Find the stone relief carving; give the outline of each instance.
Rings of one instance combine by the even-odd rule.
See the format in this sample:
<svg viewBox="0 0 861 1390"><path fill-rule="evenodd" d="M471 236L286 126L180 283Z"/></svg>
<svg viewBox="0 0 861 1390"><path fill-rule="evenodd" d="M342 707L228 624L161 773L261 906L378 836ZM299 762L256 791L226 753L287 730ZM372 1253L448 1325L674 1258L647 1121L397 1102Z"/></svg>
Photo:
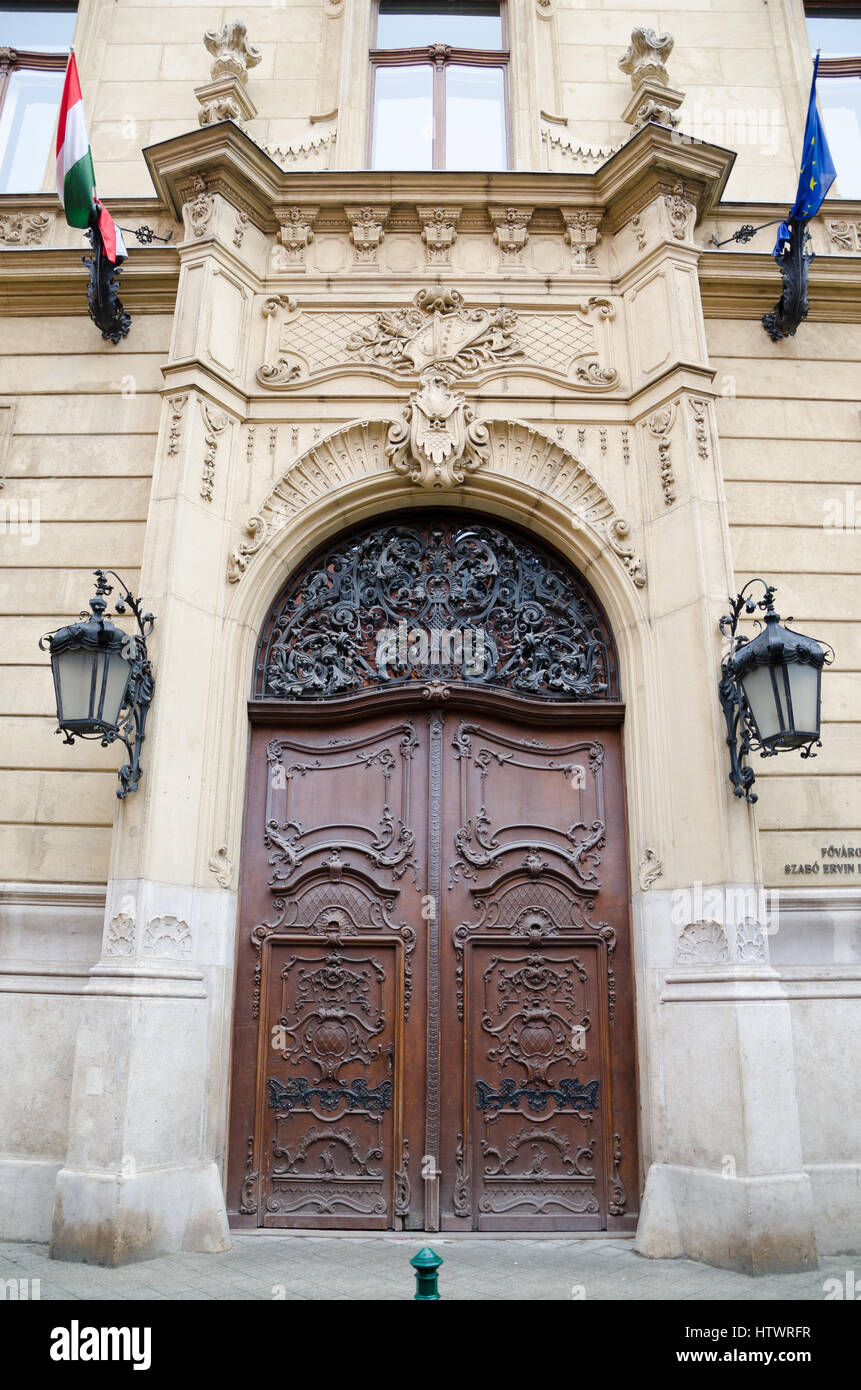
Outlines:
<svg viewBox="0 0 861 1390"><path fill-rule="evenodd" d="M237 248L241 248L244 238L245 231L249 222L249 216L245 212L239 211L236 216L236 221L233 238L233 243Z"/></svg>
<svg viewBox="0 0 861 1390"><path fill-rule="evenodd" d="M143 948L146 953L156 956L183 960L190 958L192 947L192 934L188 923L172 915L151 918L144 931Z"/></svg>
<svg viewBox="0 0 861 1390"><path fill-rule="evenodd" d="M656 880L663 875L662 863L654 849L647 847L644 854L639 862L639 883L642 891L647 891Z"/></svg>
<svg viewBox="0 0 861 1390"><path fill-rule="evenodd" d="M210 858L208 866L221 888L229 888L232 880L233 866L228 854L227 845L221 845Z"/></svg>
<svg viewBox="0 0 861 1390"><path fill-rule="evenodd" d="M402 419L389 428L385 453L394 471L408 476L410 481L426 487L439 487L462 483L466 474L477 471L488 459L488 432L486 426L475 421L474 413L463 395L450 391L451 376L433 368L422 374L422 391L411 396Z"/></svg>
<svg viewBox="0 0 861 1390"><path fill-rule="evenodd" d="M354 248L354 262L366 266L376 266L378 249L385 235L385 225L388 215L388 208L379 206L346 207L344 211L350 224L349 238Z"/></svg>
<svg viewBox="0 0 861 1390"><path fill-rule="evenodd" d="M279 223L279 238L282 248L282 268L290 267L294 269L305 265L307 248L314 238L313 228L318 208L294 206L275 210Z"/></svg>
<svg viewBox="0 0 861 1390"><path fill-rule="evenodd" d="M607 326L616 314L611 300L595 296L573 306L564 314L524 313L502 308L468 308L459 292L440 285L418 291L409 306L372 315L314 310L298 312L295 301L265 300L263 312L279 320L281 326L277 352L267 331L264 364L257 370L257 381L272 389L294 388L340 375L348 367L359 364L369 373L390 380L417 380L425 369L435 365L456 379L495 375L514 362L553 382L575 382L585 390L607 391L618 383L618 372L606 362L610 344Z"/></svg>
<svg viewBox="0 0 861 1390"><path fill-rule="evenodd" d="M217 410L205 401L201 401L200 406L205 429L205 450L200 491L200 496L207 501L212 501L215 472L215 463L218 446L218 438L229 425L229 417L226 413Z"/></svg>
<svg viewBox="0 0 861 1390"><path fill-rule="evenodd" d="M636 588L645 586L641 559L628 541L629 527L591 472L562 446L522 421L484 421L488 436L488 457L485 469L531 487L558 502L571 515L604 537ZM319 499L330 499L342 485L384 472L391 466L385 452L389 425L384 420L352 423L319 442L286 470L246 525L244 538L228 559L227 578L232 584L240 581L254 560L286 524Z"/></svg>
<svg viewBox="0 0 861 1390"><path fill-rule="evenodd" d="M647 248L646 232L643 226L641 214L637 213L631 218L631 226L637 242L638 251L641 253Z"/></svg>
<svg viewBox="0 0 861 1390"><path fill-rule="evenodd" d="M330 167L331 156L337 141L337 127L325 134L307 141L282 147L268 144L262 147L283 170L298 163L312 163L315 167L326 168Z"/></svg>
<svg viewBox="0 0 861 1390"><path fill-rule="evenodd" d="M9 245L43 245L46 235L54 220L48 213L34 213L8 213L0 215L0 241Z"/></svg>
<svg viewBox="0 0 861 1390"><path fill-rule="evenodd" d="M417 206L416 210L422 225L421 239L425 243L427 263L446 266L450 263L452 246L457 238L457 225L461 212L461 207L439 207Z"/></svg>
<svg viewBox="0 0 861 1390"><path fill-rule="evenodd" d="M826 225L830 242L840 251L846 252L851 254L861 252L861 220L853 222L841 219L828 221Z"/></svg>
<svg viewBox="0 0 861 1390"><path fill-rule="evenodd" d="M501 270L521 264L523 250L527 243L529 234L528 227L534 209L530 207L490 207L487 212L494 227L493 239L500 251Z"/></svg>
<svg viewBox="0 0 861 1390"><path fill-rule="evenodd" d="M135 927L134 920L130 915L124 913L116 915L109 923L105 946L106 954L110 955L131 956L134 952Z"/></svg>
<svg viewBox="0 0 861 1390"><path fill-rule="evenodd" d="M664 196L663 201L668 217L673 237L680 240L685 240L688 234L691 218L696 216L696 206L690 202L686 196L684 185L681 181L677 181L672 187L672 192Z"/></svg>
<svg viewBox="0 0 861 1390"><path fill-rule="evenodd" d="M168 398L168 404L170 411L170 419L167 450L168 455L173 456L179 454L183 411L188 398L188 393L182 393Z"/></svg>
<svg viewBox="0 0 861 1390"><path fill-rule="evenodd" d="M658 441L658 449L661 485L666 506L671 506L676 500L676 481L672 467L670 434L676 419L676 404L670 403L653 413L646 423L650 432Z"/></svg>
<svg viewBox="0 0 861 1390"><path fill-rule="evenodd" d="M736 925L735 932L735 953L737 961L741 963L764 963L768 961L767 938L762 924L751 918L745 918Z"/></svg>
<svg viewBox="0 0 861 1390"><path fill-rule="evenodd" d="M182 211L185 227L191 238L201 238L208 229L215 205L215 195L207 193L205 179L200 175L196 175L192 181L193 198L183 204Z"/></svg>
<svg viewBox="0 0 861 1390"><path fill-rule="evenodd" d="M694 425L698 457L706 462L709 457L707 419L706 421L707 401L690 397L689 402L694 421Z"/></svg>
<svg viewBox="0 0 861 1390"><path fill-rule="evenodd" d="M689 923L679 935L676 948L676 959L679 964L720 964L729 962L729 947L723 926L712 920Z"/></svg>
<svg viewBox="0 0 861 1390"><path fill-rule="evenodd" d="M621 143L605 146L574 143L569 137L553 131L545 126L541 127L541 140L545 150L545 159L549 169L556 158L562 166L572 163L585 170L594 171L621 147Z"/></svg>
<svg viewBox="0 0 861 1390"><path fill-rule="evenodd" d="M583 209L563 208L561 210L566 229L565 240L571 248L571 270L589 269L597 267L595 248L601 238L600 225L601 213Z"/></svg>
<svg viewBox="0 0 861 1390"><path fill-rule="evenodd" d="M508 310L467 309L459 291L439 288L420 290L414 297L410 308L377 314L372 328L352 333L345 345L347 353L356 360L384 363L395 374L415 375L431 365L443 365L452 377L461 377L492 363L523 354L512 335L517 315Z"/></svg>

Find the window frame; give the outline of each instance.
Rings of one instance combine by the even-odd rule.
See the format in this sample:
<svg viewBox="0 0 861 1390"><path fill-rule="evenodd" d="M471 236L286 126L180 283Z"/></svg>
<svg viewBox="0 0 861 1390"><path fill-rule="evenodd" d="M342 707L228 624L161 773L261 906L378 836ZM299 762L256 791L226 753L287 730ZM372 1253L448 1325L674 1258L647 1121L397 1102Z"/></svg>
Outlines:
<svg viewBox="0 0 861 1390"><path fill-rule="evenodd" d="M52 71L65 72L73 45L69 44L66 48L29 50L0 44L0 118L2 115L13 72L20 71ZM81 5L79 0L75 7L75 29L80 18ZM46 169L53 163L50 148ZM55 133L60 106L58 103L54 126ZM0 188L0 196L16 196L7 194ZM44 191L41 187L31 192ZM0 150L0 158L6 151ZM45 172L41 183L45 182Z"/></svg>
<svg viewBox="0 0 861 1390"><path fill-rule="evenodd" d="M433 118L432 163L429 172L446 171L446 68L452 67L501 68L503 75L503 112L505 151L504 169L512 169L512 130L510 114L509 82L510 54L506 0L499 0L501 28L501 45L499 49L477 50L440 43L400 49L376 47L380 0L374 0L372 19L372 41L369 55L371 71L367 149L367 169L374 170L373 157L376 122L375 115L377 74L380 68L391 67L424 66L432 68L432 104Z"/></svg>
<svg viewBox="0 0 861 1390"><path fill-rule="evenodd" d="M856 0L844 5L831 0L804 0L804 19L826 11L839 11L844 9L858 18L859 51L857 55L848 55L838 58L820 58L818 73L820 77L825 78L861 76L861 4ZM808 49L810 45L809 33L807 34Z"/></svg>

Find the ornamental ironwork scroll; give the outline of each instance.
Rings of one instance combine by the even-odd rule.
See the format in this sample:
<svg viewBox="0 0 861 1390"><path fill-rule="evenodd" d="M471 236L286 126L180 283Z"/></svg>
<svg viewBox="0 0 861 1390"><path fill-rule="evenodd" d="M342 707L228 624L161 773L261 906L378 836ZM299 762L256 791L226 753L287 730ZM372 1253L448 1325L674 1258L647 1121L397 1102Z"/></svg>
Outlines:
<svg viewBox="0 0 861 1390"><path fill-rule="evenodd" d="M354 694L370 688L397 688L418 681L425 689L440 682L504 688L533 698L576 701L617 700L619 695L616 655L607 622L586 583L532 539L479 519L468 524L441 511L418 525L406 521L366 527L316 553L282 590L269 613L258 647L253 690L254 699L310 701Z"/></svg>

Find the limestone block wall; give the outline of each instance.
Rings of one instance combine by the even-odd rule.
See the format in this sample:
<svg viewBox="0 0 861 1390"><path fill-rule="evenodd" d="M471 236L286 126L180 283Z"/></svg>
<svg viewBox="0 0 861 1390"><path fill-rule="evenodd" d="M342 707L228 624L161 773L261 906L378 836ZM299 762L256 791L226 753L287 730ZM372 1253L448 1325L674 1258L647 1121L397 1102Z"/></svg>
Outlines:
<svg viewBox="0 0 861 1390"><path fill-rule="evenodd" d="M815 758L754 759L759 797L757 812L765 883L775 889L861 889L861 859L829 853L829 847L861 849L861 540L861 487L861 413L858 359L861 352L861 324L805 323L794 338L772 348L757 322L713 320L707 324L710 358L718 374L717 406L733 552L739 586L754 575L763 575L778 587L778 610L798 628L832 644L837 659L823 675L823 746ZM814 873L786 872L788 865L818 865Z"/></svg>
<svg viewBox="0 0 861 1390"><path fill-rule="evenodd" d="M0 363L0 404L10 412L2 492L5 524L0 575L0 806L0 860L3 880L99 884L106 880L120 751L80 740L70 748L54 737L56 706L49 664L38 646L39 637L69 621L89 601L94 567L115 568L135 589L145 526L159 409L160 368L171 336L169 316L140 315L128 340L108 351L87 317L6 318L3 330L4 350Z"/></svg>

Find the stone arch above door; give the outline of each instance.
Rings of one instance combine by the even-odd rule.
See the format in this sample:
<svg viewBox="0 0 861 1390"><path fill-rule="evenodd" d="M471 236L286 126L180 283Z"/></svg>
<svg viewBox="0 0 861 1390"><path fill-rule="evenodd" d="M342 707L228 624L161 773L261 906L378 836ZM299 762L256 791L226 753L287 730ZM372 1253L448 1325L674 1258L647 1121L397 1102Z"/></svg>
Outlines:
<svg viewBox="0 0 861 1390"><path fill-rule="evenodd" d="M245 536L229 557L227 579L238 584L294 518L324 497L337 511L339 494L351 492L362 482L404 481L404 504L414 503L421 494L435 503L461 499L467 491L519 488L547 498L570 512L572 528L592 537L592 552L606 551L637 589L646 584L641 559L629 541L630 527L594 475L564 447L523 421L474 421L462 397L452 407L463 416L450 427L457 443L440 462L435 475L433 444L414 444L421 396L413 397L401 421L355 421L325 438L289 467L245 525Z"/></svg>

